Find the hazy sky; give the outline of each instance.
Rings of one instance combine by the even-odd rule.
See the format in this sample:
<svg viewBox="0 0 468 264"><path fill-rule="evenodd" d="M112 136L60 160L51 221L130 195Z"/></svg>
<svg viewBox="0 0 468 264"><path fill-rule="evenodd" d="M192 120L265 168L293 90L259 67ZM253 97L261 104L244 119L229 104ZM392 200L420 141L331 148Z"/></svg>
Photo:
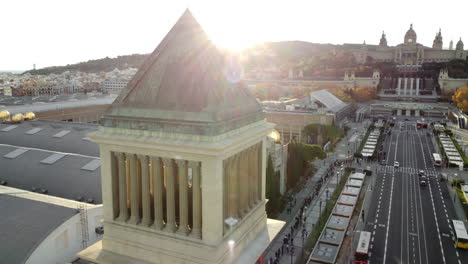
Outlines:
<svg viewBox="0 0 468 264"><path fill-rule="evenodd" d="M397 0L387 1L365 0L337 0L271 1L251 0L219 1L159 0L146 1L140 0L1 0L0 23L1 27L0 62L0 70L24 70L31 69L34 62L40 68L48 66L71 64L92 59L137 53L149 53L154 49L183 12L188 7L215 43L233 48L265 41L300 40L321 43L361 43L365 40L372 45L378 43L382 30L386 32L389 45L396 45L402 42L410 23L413 23L419 42L427 46L431 46L436 32L441 27L445 48L451 39L456 43L460 37L467 43L464 49L468 49L468 24L467 20L468 0L447 0L443 1L423 0Z"/></svg>

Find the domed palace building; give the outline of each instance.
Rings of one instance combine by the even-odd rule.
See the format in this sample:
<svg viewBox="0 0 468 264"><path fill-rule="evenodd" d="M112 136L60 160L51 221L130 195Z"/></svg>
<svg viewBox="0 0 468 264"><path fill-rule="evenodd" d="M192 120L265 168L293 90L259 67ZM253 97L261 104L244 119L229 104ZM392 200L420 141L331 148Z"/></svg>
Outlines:
<svg viewBox="0 0 468 264"><path fill-rule="evenodd" d="M418 66L426 62L445 62L454 59L466 59L468 55L468 51L465 51L463 43L461 39L458 41L454 51L452 43L448 49L443 49L443 40L441 31L436 33L435 38L431 47L427 47L417 42L417 35L411 24L404 37L404 42L396 46L387 46L386 34L383 32L380 40L379 45L367 45L365 42L359 45L353 44L345 44L344 47L348 47L352 51L358 62L364 63L369 57L378 62L394 62L398 65L409 71L417 71Z"/></svg>

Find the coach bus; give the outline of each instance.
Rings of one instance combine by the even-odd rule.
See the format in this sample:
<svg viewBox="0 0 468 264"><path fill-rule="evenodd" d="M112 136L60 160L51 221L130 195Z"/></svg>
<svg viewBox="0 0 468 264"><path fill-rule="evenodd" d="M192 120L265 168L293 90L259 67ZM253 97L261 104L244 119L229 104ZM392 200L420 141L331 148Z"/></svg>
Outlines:
<svg viewBox="0 0 468 264"><path fill-rule="evenodd" d="M440 167L442 164L442 162L440 154L436 153L433 153L433 155L434 165Z"/></svg>
<svg viewBox="0 0 468 264"><path fill-rule="evenodd" d="M368 263L369 255L369 248L370 244L371 234L370 232L362 231L361 230L357 248L355 252L355 262L358 263Z"/></svg>
<svg viewBox="0 0 468 264"><path fill-rule="evenodd" d="M455 246L459 248L461 248L468 249L468 235L464 224L463 221L457 220L452 220L454 229L455 229Z"/></svg>

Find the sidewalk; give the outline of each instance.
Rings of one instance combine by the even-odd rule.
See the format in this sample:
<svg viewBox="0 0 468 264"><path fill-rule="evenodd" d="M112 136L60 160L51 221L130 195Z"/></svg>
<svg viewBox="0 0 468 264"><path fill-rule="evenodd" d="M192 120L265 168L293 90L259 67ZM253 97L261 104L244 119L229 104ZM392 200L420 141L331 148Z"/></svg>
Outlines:
<svg viewBox="0 0 468 264"><path fill-rule="evenodd" d="M465 180L465 183L468 183L468 176L467 172L456 170L455 169L443 168L440 172L445 173L448 175L448 179L445 183L449 192L450 198L451 201L454 206L455 211L458 220L463 220L466 224L467 220L464 210L458 197L451 185L452 179L453 179L455 174L457 174L456 178L459 179Z"/></svg>
<svg viewBox="0 0 468 264"><path fill-rule="evenodd" d="M310 176L306 184L302 190L295 195L296 200L296 204L292 209L289 215L285 209L276 219L286 221L286 224L266 251L265 258L266 263L269 263L270 258L273 262L276 258L275 253L280 252L283 245L283 240L287 234L291 232L291 228L294 224L295 217L299 215L302 206L306 197L310 196L313 192L315 185L325 174L330 165L335 161L345 159L353 154L354 152L347 142L352 135L358 133L363 135L368 128L361 123L349 123L348 126L352 128L348 133L337 145L334 153L323 160L315 160L314 165L319 169L315 174ZM336 177L336 173L340 168L337 167L327 181L323 183L318 196L314 198L310 204L304 212L306 217L306 221L304 225L300 225L294 232L293 238L294 252L292 256L286 252L286 248L283 247L282 253L278 260L278 263L295 263L303 252L303 244L307 240L325 207L327 199L331 197L336 187L337 183L341 178L344 173L340 173L339 178ZM303 238L301 230L304 228L307 232L307 237ZM348 166L358 167L356 163L352 162ZM361 166L365 168L366 164L361 162ZM328 198L326 191L328 188Z"/></svg>
<svg viewBox="0 0 468 264"><path fill-rule="evenodd" d="M293 239L294 251L294 255L292 256L286 253L286 248L283 249L283 256L279 258L279 263L291 263L291 257L293 264L299 258L302 252L303 244L308 238L303 239L301 231L304 227L308 234L312 234L311 233L321 214L325 209L327 198L327 188L329 191L328 198L331 196L337 184L336 181L336 177L330 177L326 184L323 185L319 195L313 199L311 205L303 212L307 219L304 225L300 225L299 228L294 231ZM287 234L291 232L291 228L294 224L294 217L298 215L300 206L301 207L304 200L298 200L297 205L296 203L297 210L289 216L290 219L277 237L278 239L269 248L269 252L267 252L266 258L267 262L270 258L275 259L275 254L283 245L283 239ZM339 178L341 180L342 173ZM313 181L309 181L309 183Z"/></svg>

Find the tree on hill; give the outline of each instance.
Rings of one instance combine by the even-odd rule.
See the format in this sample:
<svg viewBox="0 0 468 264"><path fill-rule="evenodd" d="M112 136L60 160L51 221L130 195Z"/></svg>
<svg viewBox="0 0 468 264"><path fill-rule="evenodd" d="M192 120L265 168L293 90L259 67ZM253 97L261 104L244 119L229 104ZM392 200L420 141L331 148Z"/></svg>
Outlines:
<svg viewBox="0 0 468 264"><path fill-rule="evenodd" d="M452 97L452 101L456 104L459 109L465 113L468 113L468 86L465 86L458 89L457 90Z"/></svg>
<svg viewBox="0 0 468 264"><path fill-rule="evenodd" d="M135 54L131 55L119 56L116 58L111 58L107 57L102 59L92 60L85 62L63 66L56 66L48 67L40 69L27 71L22 74L28 73L34 75L39 75L58 74L62 73L66 71L78 71L91 73L106 72L110 72L116 68L121 70L129 68L139 68L148 55L146 54L143 55L139 54Z"/></svg>

